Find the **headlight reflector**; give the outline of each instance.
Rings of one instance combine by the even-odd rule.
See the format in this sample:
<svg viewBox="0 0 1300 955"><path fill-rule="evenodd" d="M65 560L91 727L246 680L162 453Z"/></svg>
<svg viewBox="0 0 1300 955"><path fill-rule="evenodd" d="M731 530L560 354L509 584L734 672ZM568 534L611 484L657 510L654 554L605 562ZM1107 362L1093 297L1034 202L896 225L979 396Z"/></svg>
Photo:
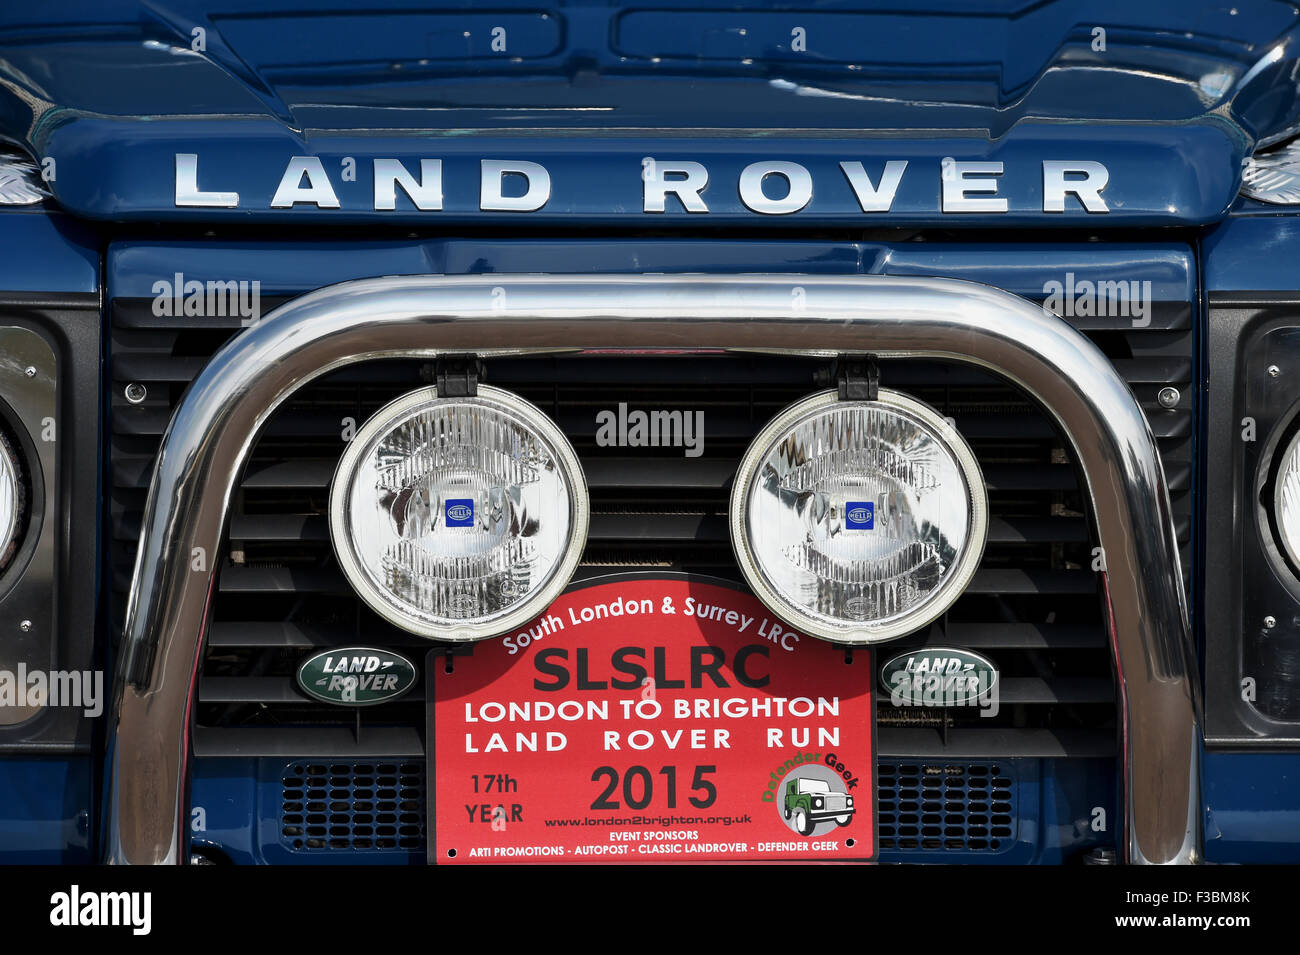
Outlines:
<svg viewBox="0 0 1300 955"><path fill-rule="evenodd" d="M565 436L539 409L509 392L481 385L474 397L440 398L432 387L409 393L379 410L358 432L339 462L331 489L330 518L332 539L341 567L361 597L382 616L407 630L441 640L476 640L502 633L540 613L568 583L585 543L588 519L587 489L577 457Z"/></svg>
<svg viewBox="0 0 1300 955"><path fill-rule="evenodd" d="M962 437L934 410L910 397L881 389L876 401L841 401L833 391L816 394L787 408L759 433L742 460L732 492L730 512L733 545L748 583L764 603L789 623L812 635L849 644L871 644L911 633L936 619L961 593L980 562L987 530L987 499L978 464Z"/></svg>
<svg viewBox="0 0 1300 955"><path fill-rule="evenodd" d="M1243 169L1241 193L1249 197L1270 204L1293 205L1300 203L1300 141L1294 141L1275 150L1259 153L1248 159Z"/></svg>
<svg viewBox="0 0 1300 955"><path fill-rule="evenodd" d="M1281 542L1293 567L1300 567L1300 430L1289 441L1283 453L1275 479L1274 492L1274 513Z"/></svg>
<svg viewBox="0 0 1300 955"><path fill-rule="evenodd" d="M4 434L0 431L0 571L8 566L18 546L18 533L24 507L24 492L16 453Z"/></svg>

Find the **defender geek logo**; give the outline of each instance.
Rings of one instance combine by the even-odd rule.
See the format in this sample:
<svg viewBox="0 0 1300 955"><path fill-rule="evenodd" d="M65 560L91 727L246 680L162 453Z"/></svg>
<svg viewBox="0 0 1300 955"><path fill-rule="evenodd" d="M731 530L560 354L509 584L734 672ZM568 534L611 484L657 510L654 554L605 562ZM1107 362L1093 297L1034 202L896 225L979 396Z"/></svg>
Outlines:
<svg viewBox="0 0 1300 955"><path fill-rule="evenodd" d="M445 503L445 522L447 527L473 527L473 517L474 511L472 499L447 499Z"/></svg>
<svg viewBox="0 0 1300 955"><path fill-rule="evenodd" d="M845 520L846 529L853 530L874 530L874 502L847 502L845 506L846 522Z"/></svg>

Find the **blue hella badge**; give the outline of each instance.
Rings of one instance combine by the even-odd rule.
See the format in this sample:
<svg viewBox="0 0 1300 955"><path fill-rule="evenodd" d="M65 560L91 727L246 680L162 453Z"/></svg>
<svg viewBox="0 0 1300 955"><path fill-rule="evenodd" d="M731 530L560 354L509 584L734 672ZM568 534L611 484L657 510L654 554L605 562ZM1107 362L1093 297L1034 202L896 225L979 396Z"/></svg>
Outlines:
<svg viewBox="0 0 1300 955"><path fill-rule="evenodd" d="M473 527L474 503L472 499L447 499L445 503L445 522L447 527Z"/></svg>
<svg viewBox="0 0 1300 955"><path fill-rule="evenodd" d="M867 502L847 502L845 506L846 524L846 529L853 530L874 530L874 502Z"/></svg>

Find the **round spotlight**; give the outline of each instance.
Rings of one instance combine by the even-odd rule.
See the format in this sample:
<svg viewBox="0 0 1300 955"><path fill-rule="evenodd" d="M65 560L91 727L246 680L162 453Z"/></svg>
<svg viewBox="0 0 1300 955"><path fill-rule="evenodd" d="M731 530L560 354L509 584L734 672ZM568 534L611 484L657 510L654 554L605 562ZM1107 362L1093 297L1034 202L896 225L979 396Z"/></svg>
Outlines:
<svg viewBox="0 0 1300 955"><path fill-rule="evenodd" d="M1273 511L1280 541L1293 567L1300 567L1300 430L1290 438L1281 456L1274 482Z"/></svg>
<svg viewBox="0 0 1300 955"><path fill-rule="evenodd" d="M16 450L0 429L0 572L8 567L18 549L26 504L26 497L21 468Z"/></svg>
<svg viewBox="0 0 1300 955"><path fill-rule="evenodd" d="M812 635L844 644L871 644L911 633L938 618L963 591L980 563L987 531L987 500L983 479L973 453L958 433L931 408L902 394L880 390L875 401L840 401L834 391L816 394L787 408L759 433L741 461L730 502L731 534L738 561L751 588L770 609L788 623Z"/></svg>
<svg viewBox="0 0 1300 955"><path fill-rule="evenodd" d="M585 542L588 522L587 489L577 457L565 436L539 409L507 391L480 385L475 397L439 398L435 388L421 389L394 400L371 417L357 433L338 464L329 498L331 535L340 566L361 597L381 616L409 631L439 640L470 641L498 635L538 615L569 582Z"/></svg>

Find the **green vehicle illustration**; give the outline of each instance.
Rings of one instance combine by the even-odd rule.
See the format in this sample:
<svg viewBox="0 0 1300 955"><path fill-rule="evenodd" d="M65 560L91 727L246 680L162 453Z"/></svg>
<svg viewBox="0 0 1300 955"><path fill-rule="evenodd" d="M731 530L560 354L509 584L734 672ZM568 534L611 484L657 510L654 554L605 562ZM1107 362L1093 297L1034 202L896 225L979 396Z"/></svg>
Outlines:
<svg viewBox="0 0 1300 955"><path fill-rule="evenodd" d="M818 823L833 819L838 826L848 826L855 811L853 797L843 792L832 791L828 782L814 778L795 778L786 783L783 810L783 816L788 821L793 818L795 829L804 836L811 836Z"/></svg>

